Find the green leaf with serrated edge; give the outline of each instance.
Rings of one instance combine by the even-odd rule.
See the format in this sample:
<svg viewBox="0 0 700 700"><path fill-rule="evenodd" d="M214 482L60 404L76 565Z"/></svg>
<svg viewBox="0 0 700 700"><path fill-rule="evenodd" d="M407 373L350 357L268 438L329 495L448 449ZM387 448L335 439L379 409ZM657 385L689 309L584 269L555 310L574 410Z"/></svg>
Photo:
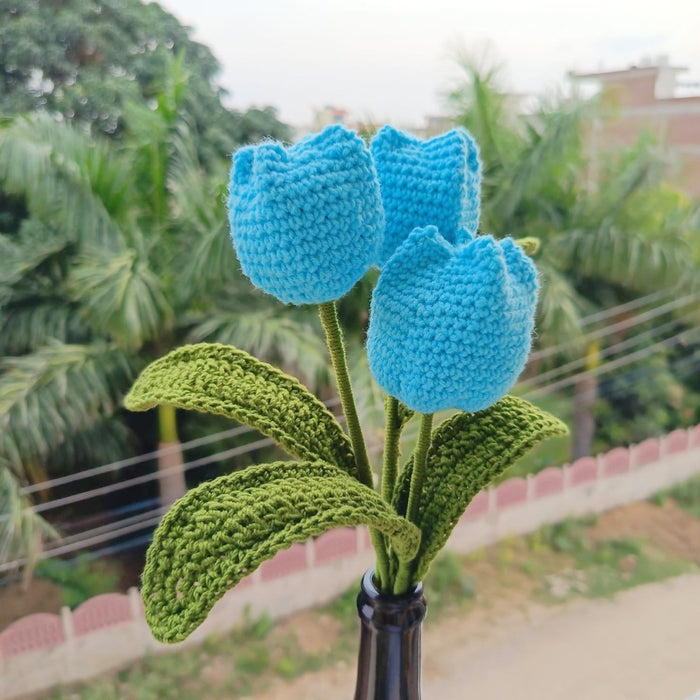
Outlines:
<svg viewBox="0 0 700 700"><path fill-rule="evenodd" d="M321 460L334 464L357 477L357 470L350 441L331 412L296 379L234 347L220 344L200 343L179 348L149 365L141 374L124 400L125 406L132 411L144 411L163 404L226 416L251 426L270 437L294 457L303 460Z"/></svg>
<svg viewBox="0 0 700 700"><path fill-rule="evenodd" d="M515 396L506 396L488 409L475 413L460 413L446 420L434 431L427 459L426 474L419 502L419 510L416 523L422 532L421 545L415 562L414 583L422 579L434 557L442 549L453 529L473 498L495 478L532 448L546 439L566 434L569 430L560 420L526 401ZM394 505L398 514L405 514L413 464L411 458L402 474L395 493Z"/></svg>
<svg viewBox="0 0 700 700"><path fill-rule="evenodd" d="M395 513L380 495L334 466L320 462L277 462L247 468L200 485L175 503L159 525L147 553L142 589L147 621L156 639L165 642L180 642L202 623L215 603L228 590L278 551L334 528L367 525L383 533L401 560L408 561L414 557L420 541L420 533L417 527Z"/></svg>

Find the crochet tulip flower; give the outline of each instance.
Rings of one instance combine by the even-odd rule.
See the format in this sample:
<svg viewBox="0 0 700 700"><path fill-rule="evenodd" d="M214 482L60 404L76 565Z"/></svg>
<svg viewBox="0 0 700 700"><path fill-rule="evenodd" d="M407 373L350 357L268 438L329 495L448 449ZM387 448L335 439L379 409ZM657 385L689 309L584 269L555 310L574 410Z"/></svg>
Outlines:
<svg viewBox="0 0 700 700"><path fill-rule="evenodd" d="M465 129L455 129L435 138L425 141L385 125L373 139L371 148L380 184L386 220L386 234L377 262L382 266L415 228L436 225L446 239L454 243L457 232L463 229L475 234L479 224L481 167L476 142Z"/></svg>
<svg viewBox="0 0 700 700"><path fill-rule="evenodd" d="M338 299L349 291L375 261L383 239L384 218L376 172L369 152L357 134L335 124L287 149L274 141L240 149L234 156L230 184L229 217L233 241L242 268L253 284L286 303L299 304L323 303Z"/></svg>
<svg viewBox="0 0 700 700"><path fill-rule="evenodd" d="M280 551L335 528L366 527L377 556L374 572L365 576L387 601L413 600L424 577L472 499L530 449L547 438L567 433L564 424L521 398L505 395L523 368L530 348L538 285L536 269L522 249L533 241L478 236L480 168L476 144L460 129L425 142L386 127L372 141L372 156L357 134L334 125L288 149L271 142L238 150L232 165L229 213L233 240L243 270L255 285L286 303L318 303L344 418L340 419L295 378L234 346L203 342L176 349L146 367L124 400L127 407L140 412L164 405L225 416L270 437L289 458L239 469L199 485L174 503L157 528L147 554L142 589L146 618L156 640L181 642L201 624L223 594ZM367 347L370 370L387 395L381 480L376 482L355 400L336 302L378 261L383 265L372 298ZM401 433L411 420L419 425L414 451L406 462L399 461ZM434 414L443 409L461 409L433 427Z"/></svg>
<svg viewBox="0 0 700 700"><path fill-rule="evenodd" d="M367 348L370 367L376 380L388 394L399 399L411 409L427 414L450 408L473 412L487 408L505 395L524 367L531 343L538 287L536 270L532 262L512 239L495 240L490 236L473 237L468 231L462 231L454 244L443 237L434 225L415 230L385 265L373 294Z"/></svg>

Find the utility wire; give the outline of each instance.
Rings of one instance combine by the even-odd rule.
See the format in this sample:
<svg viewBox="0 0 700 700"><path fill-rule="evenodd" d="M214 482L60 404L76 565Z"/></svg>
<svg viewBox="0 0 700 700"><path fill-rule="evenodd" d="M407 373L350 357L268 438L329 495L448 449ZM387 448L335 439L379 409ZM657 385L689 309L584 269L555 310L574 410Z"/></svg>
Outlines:
<svg viewBox="0 0 700 700"><path fill-rule="evenodd" d="M188 441L110 463L42 482L25 486L20 489L20 495L27 495L84 479L100 475L175 453L179 450L183 451L215 442L256 431L250 426L238 426L217 433ZM674 289L667 289L624 303L603 311L584 317L581 322L584 326L623 312L635 309L674 293ZM568 341L553 347L531 353L528 363L554 353L562 348L591 339L603 337L618 330L617 326L613 327L607 326L604 330L608 332L596 331L578 340ZM329 409L340 404L340 399L335 397L324 402ZM677 304L694 296L690 296L671 304ZM639 319L640 323L655 316ZM633 319L629 319L621 323L628 323Z"/></svg>
<svg viewBox="0 0 700 700"><path fill-rule="evenodd" d="M690 317L691 313L685 315L631 337L605 348L599 352L599 358L608 357L626 349L635 346L643 340L648 340L663 334L666 331L676 326L685 319ZM561 374L565 374L571 370L584 366L588 360L585 356L567 363L519 382L520 386L524 387L535 386L545 383Z"/></svg>
<svg viewBox="0 0 700 700"><path fill-rule="evenodd" d="M94 544L116 539L125 535L157 524L166 508L159 507L150 511L101 526L61 539L57 546L46 550L40 558L45 558L78 551ZM105 556L110 553L145 543L151 539L151 534L138 537L121 544L99 550L99 556ZM680 358L669 364L676 368L684 367L698 362L698 358L694 356ZM26 563L25 559L20 559L0 565L0 572L13 569ZM604 397L613 396L624 392L625 388L619 388L615 390L600 391L599 396ZM639 367L627 371L621 376L635 376L645 368ZM381 452L382 446L378 444L369 450L372 452ZM411 425L404 432L409 436Z"/></svg>
<svg viewBox="0 0 700 700"><path fill-rule="evenodd" d="M28 510L39 513L137 485L144 484L180 470L186 471L208 463L242 455L255 450L275 444L271 439L266 438L185 463L181 466L175 466L165 470L152 472L113 484L93 489L32 506ZM546 374L525 381L524 385L534 388L523 396L534 397L574 383L585 376L591 376L591 371L575 374L553 383L542 386ZM604 363L594 370L595 374L600 374L633 361L648 354L652 354L654 348L663 347L658 344L611 362ZM606 354L610 354L617 346L628 346L642 335L653 333L655 328L609 347ZM684 335L685 331L661 342L665 344ZM625 323L627 328L633 324L634 319L628 319ZM0 515L0 522L9 519L9 515ZM617 331L621 324L614 324ZM649 314L642 314L648 320ZM557 371L561 368L555 368L552 372ZM579 359L574 363L581 363ZM109 467L114 465L104 465Z"/></svg>
<svg viewBox="0 0 700 700"><path fill-rule="evenodd" d="M677 290L673 288L668 288L650 294L600 311L581 318L581 325L584 326L599 322L613 316L633 310L649 304L677 293Z"/></svg>
<svg viewBox="0 0 700 700"><path fill-rule="evenodd" d="M672 346L681 338L699 332L700 327L689 331L684 331L662 341L656 343L643 349L603 364L598 367L568 377L554 382L526 393L522 396L531 398L552 392L558 389L575 384L584 377L595 376L606 373L611 370L621 367L654 354L659 351Z"/></svg>
<svg viewBox="0 0 700 700"><path fill-rule="evenodd" d="M139 455L53 479L23 487L20 491L21 496L91 477L96 476L171 454L211 443L217 441L253 432L257 429L244 425L221 431L217 433ZM327 408L332 408L340 404L340 399L336 397L324 402Z"/></svg>
<svg viewBox="0 0 700 700"><path fill-rule="evenodd" d="M583 336L531 353L527 362L532 362L553 355L565 348L582 344L605 337L614 333L640 324L686 305L700 298L700 294L690 294L657 307L651 310L593 331Z"/></svg>

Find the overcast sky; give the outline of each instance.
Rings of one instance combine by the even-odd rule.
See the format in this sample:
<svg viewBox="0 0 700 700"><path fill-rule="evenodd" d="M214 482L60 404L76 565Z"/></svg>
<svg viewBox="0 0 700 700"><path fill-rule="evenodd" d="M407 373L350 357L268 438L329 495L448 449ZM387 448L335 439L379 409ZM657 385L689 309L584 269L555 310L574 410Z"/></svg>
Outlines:
<svg viewBox="0 0 700 700"><path fill-rule="evenodd" d="M278 107L281 118L298 126L311 122L312 108L332 105L349 109L354 116L406 125L422 125L425 115L443 112L441 96L459 75L454 58L459 50L480 54L485 47L505 65L505 87L520 92L543 92L564 85L566 71L623 68L646 57L668 54L672 63L690 67L688 78L700 76L700 0L479 0L181 0L163 0L160 4L194 29L193 38L209 46L224 67L219 81L231 94L231 104L237 107L272 105Z"/></svg>

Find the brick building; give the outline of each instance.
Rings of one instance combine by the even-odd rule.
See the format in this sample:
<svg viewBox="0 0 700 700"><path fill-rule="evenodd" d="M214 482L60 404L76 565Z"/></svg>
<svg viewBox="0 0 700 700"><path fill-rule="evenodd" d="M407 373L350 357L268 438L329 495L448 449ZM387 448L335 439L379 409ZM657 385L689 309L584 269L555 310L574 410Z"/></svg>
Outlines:
<svg viewBox="0 0 700 700"><path fill-rule="evenodd" d="M693 196L700 196L700 85L684 85L677 77L688 69L669 65L667 59L662 57L657 61L616 71L585 73L571 72L569 77L576 83L595 82L613 105L611 116L596 126L593 137L597 148L608 148L633 145L643 132L650 132L677 157L677 163L671 175L673 180Z"/></svg>

